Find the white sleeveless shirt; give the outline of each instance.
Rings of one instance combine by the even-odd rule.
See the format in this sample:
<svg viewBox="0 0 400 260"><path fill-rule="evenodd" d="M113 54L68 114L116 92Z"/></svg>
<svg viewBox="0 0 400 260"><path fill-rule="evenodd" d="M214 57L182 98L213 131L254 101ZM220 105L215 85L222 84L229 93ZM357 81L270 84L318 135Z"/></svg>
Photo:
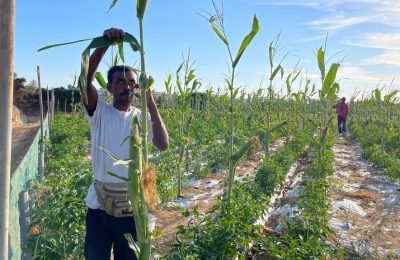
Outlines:
<svg viewBox="0 0 400 260"><path fill-rule="evenodd" d="M85 109L85 111L91 130L91 142L92 164L92 169L95 180L108 183L120 183L122 180L107 173L111 172L119 176L127 178L128 174L128 169L122 165L113 165L114 160L99 148L103 148L119 159L129 159L129 139L125 139L130 135L131 125L131 121L136 114L140 120L142 111L132 106L129 112L120 111L111 104L107 104L99 96L95 112L90 117ZM85 201L88 207L94 209L103 209L98 200L93 182L89 188ZM149 143L153 138L153 134L152 127L149 127L148 137ZM151 125L151 120L149 114L147 116L148 125Z"/></svg>

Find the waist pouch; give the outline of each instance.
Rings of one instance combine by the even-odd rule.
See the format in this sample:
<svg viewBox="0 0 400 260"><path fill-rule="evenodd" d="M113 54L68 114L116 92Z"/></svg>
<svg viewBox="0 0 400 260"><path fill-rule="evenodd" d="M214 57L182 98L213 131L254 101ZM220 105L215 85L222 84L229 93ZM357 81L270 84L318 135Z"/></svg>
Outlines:
<svg viewBox="0 0 400 260"><path fill-rule="evenodd" d="M129 200L128 193L128 183L103 183L95 180L94 185L98 199L105 210L107 214L116 217L125 217L132 216L132 211Z"/></svg>

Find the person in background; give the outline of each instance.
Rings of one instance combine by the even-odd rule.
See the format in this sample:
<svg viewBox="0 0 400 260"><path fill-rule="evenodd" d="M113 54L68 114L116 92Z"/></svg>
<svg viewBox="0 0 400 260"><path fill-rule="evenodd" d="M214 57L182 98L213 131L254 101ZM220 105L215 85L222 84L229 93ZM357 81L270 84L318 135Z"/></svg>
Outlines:
<svg viewBox="0 0 400 260"><path fill-rule="evenodd" d="M335 109L338 117L338 132L341 133L345 134L347 132L346 123L346 118L349 110L349 106L345 103L346 99L344 96L338 103L333 106L333 109Z"/></svg>

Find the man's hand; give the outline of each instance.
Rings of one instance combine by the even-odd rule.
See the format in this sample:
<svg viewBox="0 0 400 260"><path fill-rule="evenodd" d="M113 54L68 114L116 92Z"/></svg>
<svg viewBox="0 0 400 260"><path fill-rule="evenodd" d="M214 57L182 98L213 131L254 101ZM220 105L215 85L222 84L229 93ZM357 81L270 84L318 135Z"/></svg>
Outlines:
<svg viewBox="0 0 400 260"><path fill-rule="evenodd" d="M146 95L147 105L154 103L154 100L151 89L150 89L146 91ZM141 98L140 92L137 92L134 94L138 99L142 99Z"/></svg>
<svg viewBox="0 0 400 260"><path fill-rule="evenodd" d="M103 36L112 41L119 41L123 39L125 32L121 29L115 28L112 28L108 29L103 32Z"/></svg>

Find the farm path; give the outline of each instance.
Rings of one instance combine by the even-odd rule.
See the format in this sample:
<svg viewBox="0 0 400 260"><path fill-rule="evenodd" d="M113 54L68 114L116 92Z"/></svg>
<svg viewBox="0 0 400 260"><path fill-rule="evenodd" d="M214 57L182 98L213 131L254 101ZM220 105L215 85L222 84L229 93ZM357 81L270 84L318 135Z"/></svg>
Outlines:
<svg viewBox="0 0 400 260"><path fill-rule="evenodd" d="M162 256L166 254L171 250L171 246L175 239L178 225L187 225L189 220L187 217L183 217L181 213L184 209L193 209L196 205L200 213L205 213L209 211L215 203L217 197L223 193L223 181L227 175L227 171L223 170L198 181L186 189L182 192L184 199L175 200L174 202L153 213L156 218L156 230L162 230L162 236L154 241L153 244L155 248L154 253L159 256ZM236 169L235 176L235 180L240 180L245 177L254 178L260 161L258 152L255 155L249 156L240 161ZM278 149L284 145L286 138L280 138L270 145L269 149L270 155L273 155Z"/></svg>
<svg viewBox="0 0 400 260"><path fill-rule="evenodd" d="M339 136L333 149L335 155L334 164L334 175L331 181L335 184L331 194L331 215L330 224L336 232L336 242L340 245L344 246L349 252L369 258L400 258L400 187L381 174L379 170L366 161L362 159L362 152L359 146L348 136Z"/></svg>
<svg viewBox="0 0 400 260"><path fill-rule="evenodd" d="M38 122L19 124L12 124L12 131L11 164L11 174L16 170L32 143L40 127L40 122L36 121ZM0 163L5 159L0 155Z"/></svg>
<svg viewBox="0 0 400 260"><path fill-rule="evenodd" d="M301 195L301 191L304 184L303 177L305 168L309 165L310 161L309 154L306 154L290 167L286 175L284 182L279 186L271 197L271 206L268 211L258 222L263 225L263 233L267 236L278 235L286 228L284 224L288 218L295 216L298 212L298 208L297 204L298 200Z"/></svg>

